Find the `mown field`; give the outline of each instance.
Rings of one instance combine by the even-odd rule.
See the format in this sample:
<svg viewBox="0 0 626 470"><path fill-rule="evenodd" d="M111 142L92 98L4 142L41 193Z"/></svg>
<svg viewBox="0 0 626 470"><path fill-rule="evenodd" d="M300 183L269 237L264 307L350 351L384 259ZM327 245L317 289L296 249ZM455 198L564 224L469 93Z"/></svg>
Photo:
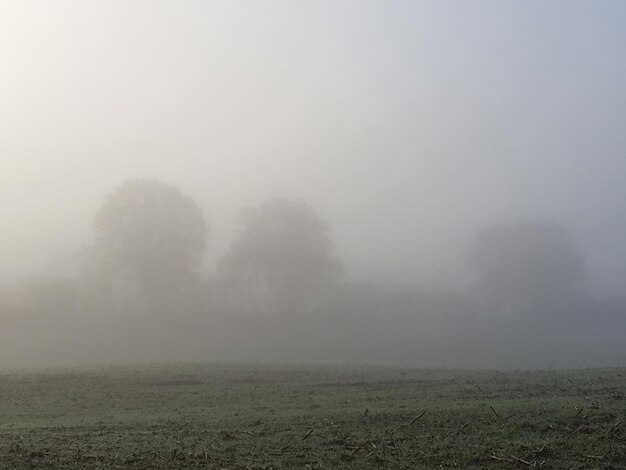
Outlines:
<svg viewBox="0 0 626 470"><path fill-rule="evenodd" d="M486 371L426 370L349 367L219 365L183 365L15 372L0 373L0 469L115 469L254 469L475 468L626 468L626 369L551 370L547 371Z"/></svg>

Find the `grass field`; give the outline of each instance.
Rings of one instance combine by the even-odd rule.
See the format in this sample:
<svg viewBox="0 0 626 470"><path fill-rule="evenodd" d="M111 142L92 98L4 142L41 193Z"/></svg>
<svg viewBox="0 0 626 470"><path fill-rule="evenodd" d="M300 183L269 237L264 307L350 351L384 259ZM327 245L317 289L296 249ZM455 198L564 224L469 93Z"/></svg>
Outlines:
<svg viewBox="0 0 626 470"><path fill-rule="evenodd" d="M9 372L0 375L0 469L97 469L171 469L398 468L626 468L626 369L602 369L538 371L473 371L390 369L383 368L245 365L182 365L61 370L34 372Z"/></svg>

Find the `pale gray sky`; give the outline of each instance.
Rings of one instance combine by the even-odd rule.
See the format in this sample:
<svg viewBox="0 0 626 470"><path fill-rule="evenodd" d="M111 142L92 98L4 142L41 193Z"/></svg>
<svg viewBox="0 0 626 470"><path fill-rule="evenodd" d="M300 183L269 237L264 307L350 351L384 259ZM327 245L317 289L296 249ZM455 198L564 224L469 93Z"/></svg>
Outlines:
<svg viewBox="0 0 626 470"><path fill-rule="evenodd" d="M570 228L583 247L594 283L605 292L621 293L626 277L626 54L626 3L618 1L509 2L505 1L307 1L222 1L2 1L0 10L0 277L65 270L75 249L89 242L91 219L105 195L126 178L155 177L176 184L202 206L211 229L210 258L226 251L240 209L276 196L301 197L314 205L330 223L349 278L426 286L466 281L464 251L476 229L491 223L533 220L560 222Z"/></svg>

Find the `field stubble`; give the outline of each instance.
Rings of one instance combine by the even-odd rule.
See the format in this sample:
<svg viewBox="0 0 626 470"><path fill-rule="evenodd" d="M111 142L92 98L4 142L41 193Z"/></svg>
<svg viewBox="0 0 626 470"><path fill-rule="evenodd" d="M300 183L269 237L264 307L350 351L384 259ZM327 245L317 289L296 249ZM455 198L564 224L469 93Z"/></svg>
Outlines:
<svg viewBox="0 0 626 470"><path fill-rule="evenodd" d="M534 371L480 371L304 366L183 364L179 365L15 372L0 374L0 468L13 469L51 468L56 469L225 469L346 468L443 469L448 468L626 468L626 369L599 369Z"/></svg>

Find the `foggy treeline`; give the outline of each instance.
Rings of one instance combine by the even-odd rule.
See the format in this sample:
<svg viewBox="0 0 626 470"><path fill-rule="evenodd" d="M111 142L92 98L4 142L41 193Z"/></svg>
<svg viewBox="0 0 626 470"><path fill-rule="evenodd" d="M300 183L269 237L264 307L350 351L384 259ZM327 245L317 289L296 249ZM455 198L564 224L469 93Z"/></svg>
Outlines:
<svg viewBox="0 0 626 470"><path fill-rule="evenodd" d="M197 202L185 195L184 189L153 179L133 179L113 189L99 208L94 208L93 242L77 250L80 268L74 277L35 275L2 284L0 291L1 339L0 366L192 360L344 362L437 367L579 367L621 364L626 356L626 347L621 332L626 330L626 298L596 295L589 287L584 257L571 233L559 224L536 222L487 226L466 242L465 259L474 281L466 288L429 288L408 284L393 286L351 281L334 249L332 228L314 207L299 199L273 199L242 210L239 229L226 252L219 254L214 274L203 268L212 225Z"/></svg>

